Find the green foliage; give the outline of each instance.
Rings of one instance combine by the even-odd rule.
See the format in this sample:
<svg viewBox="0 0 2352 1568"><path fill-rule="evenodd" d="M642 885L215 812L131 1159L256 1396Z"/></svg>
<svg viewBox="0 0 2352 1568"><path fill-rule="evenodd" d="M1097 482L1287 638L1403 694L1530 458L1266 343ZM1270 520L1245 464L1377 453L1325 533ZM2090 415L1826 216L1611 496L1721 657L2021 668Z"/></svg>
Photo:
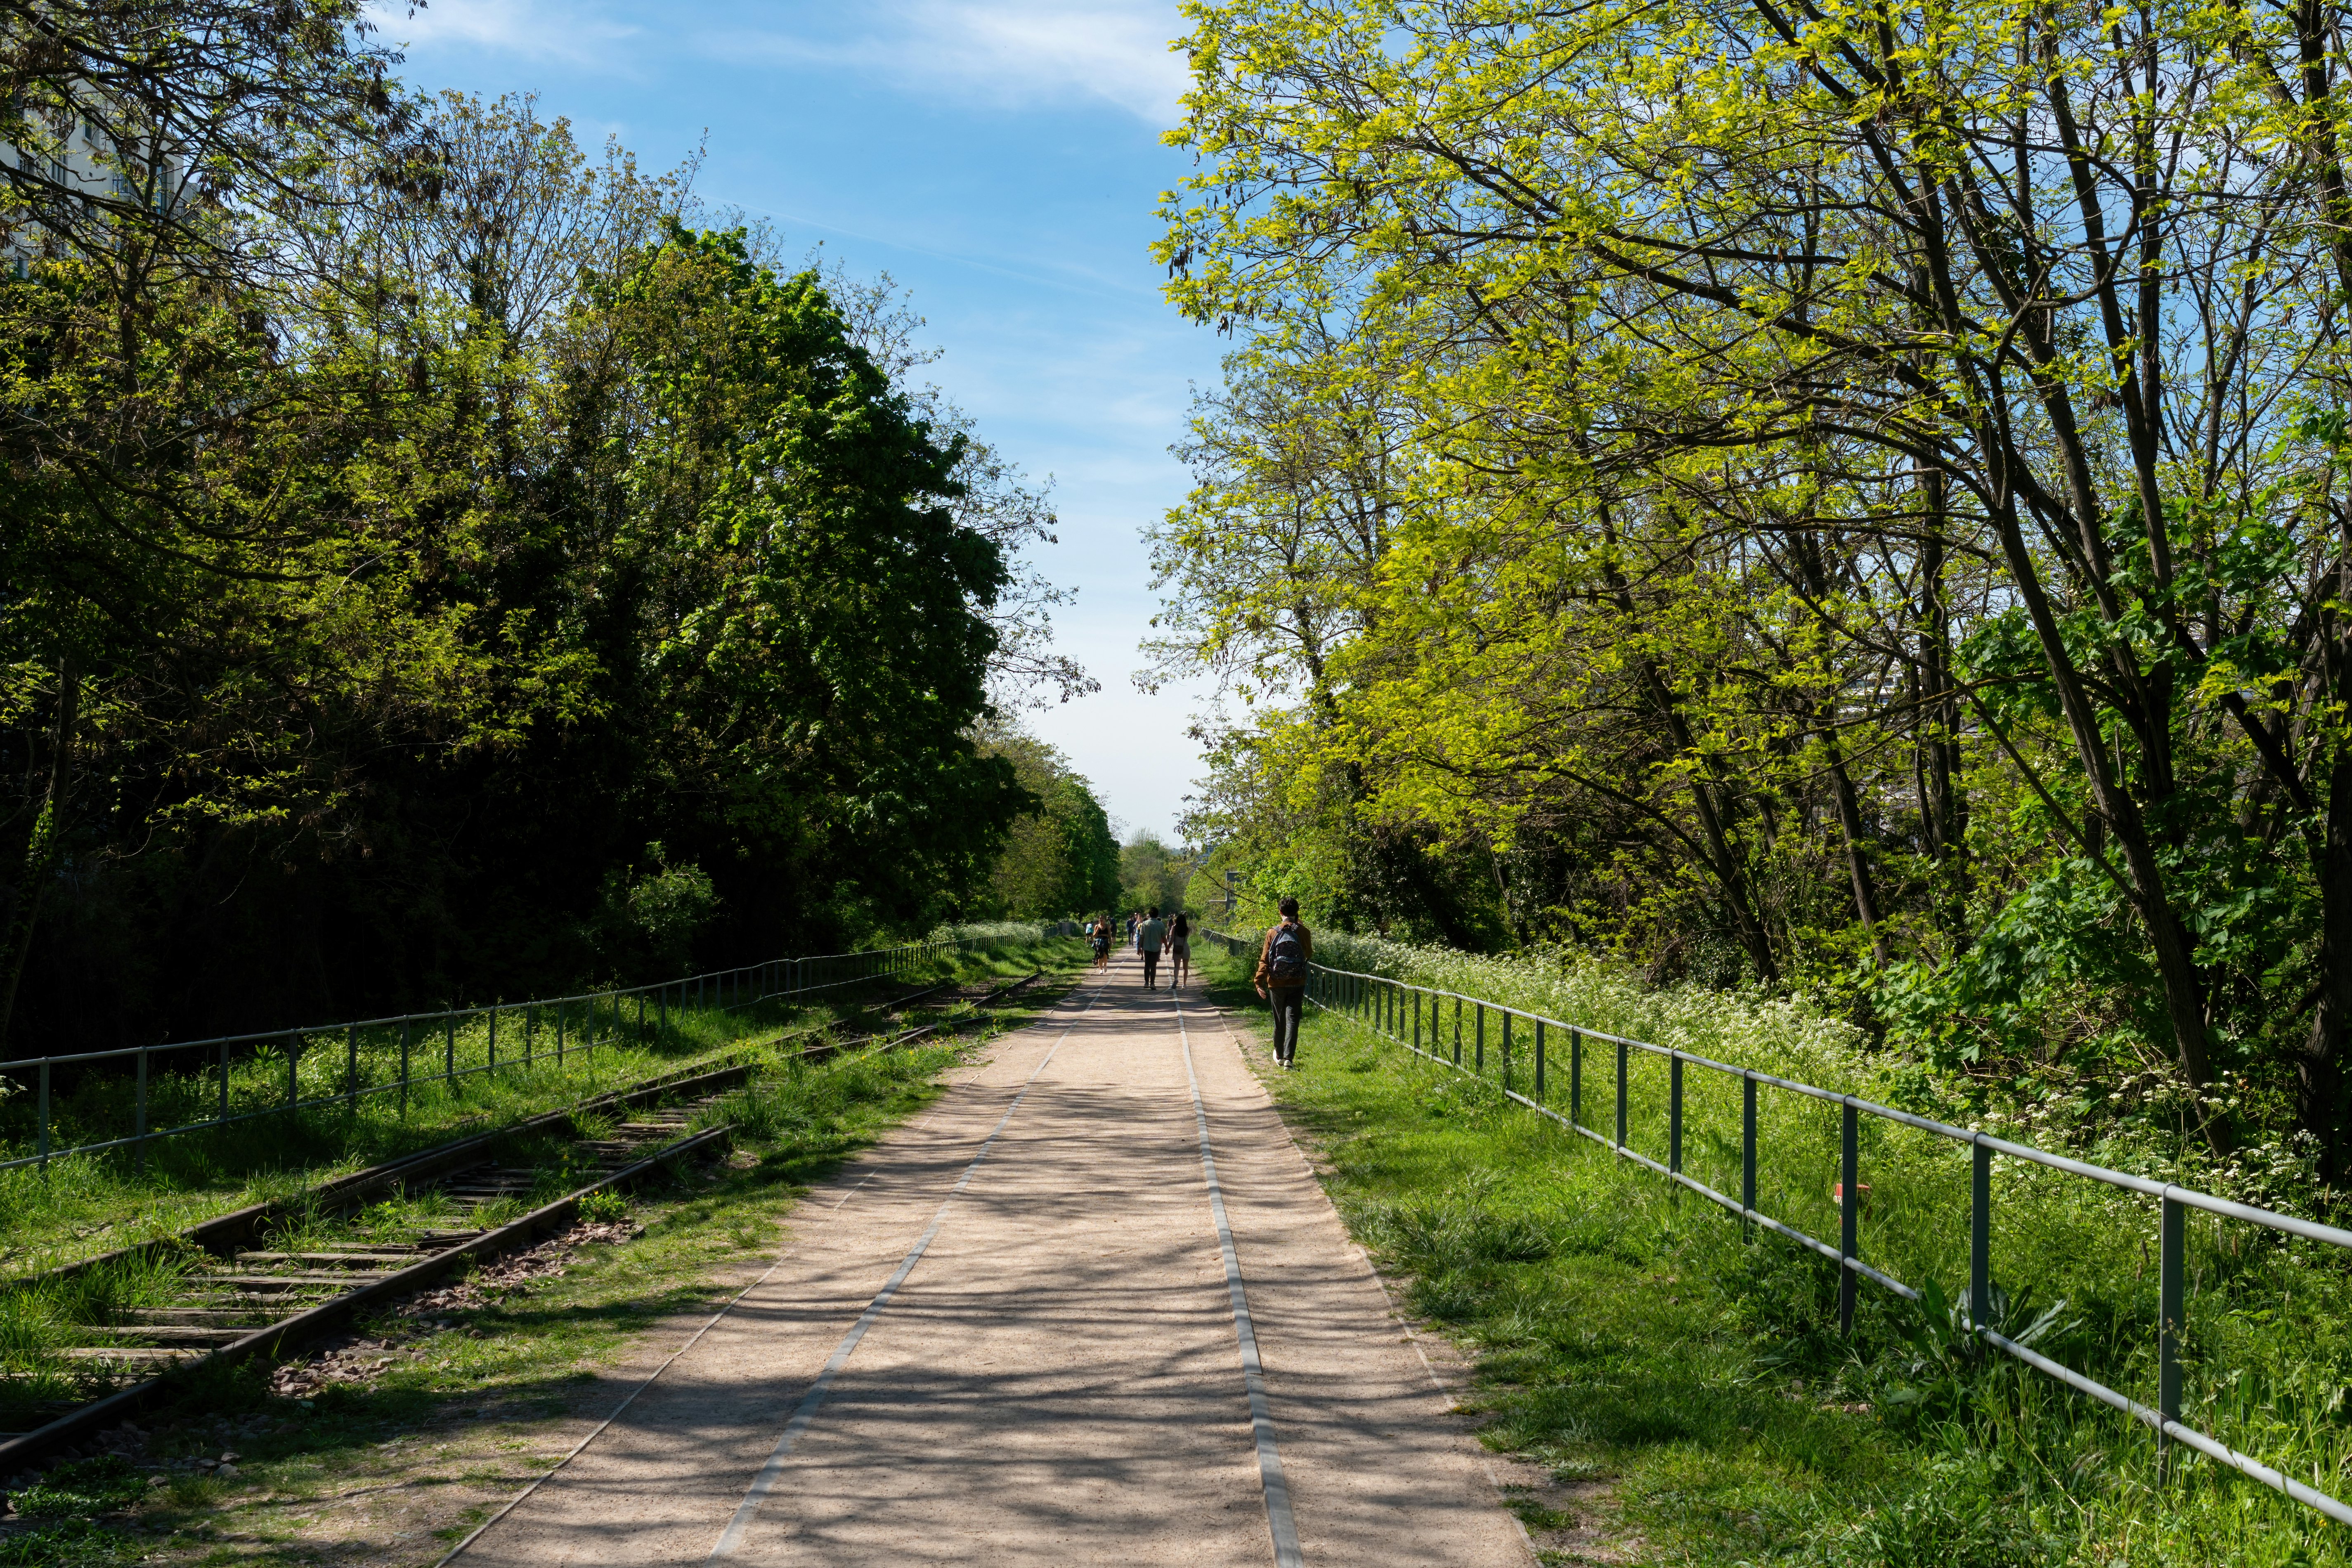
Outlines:
<svg viewBox="0 0 2352 1568"><path fill-rule="evenodd" d="M610 1189L604 1189L588 1194L580 1201L577 1210L579 1219L594 1224L611 1224L619 1222L627 1216L629 1205L625 1194Z"/></svg>
<svg viewBox="0 0 2352 1568"><path fill-rule="evenodd" d="M1172 142L1199 165L1162 205L1172 302L1240 339L1186 446L1196 487L1155 529L1160 674L1212 673L1240 709L1213 716L1213 776L1188 835L1221 845L1255 895L1298 894L1325 922L1477 949L1559 941L1635 960L1654 976L1809 988L1904 1047L1993 1079L2080 1061L2086 1093L2119 1061L2171 1077L2174 1105L2217 1154L2294 1127L2311 1139L2322 1181L2352 1181L2352 638L2343 597L2343 345L2305 331L2346 298L2337 8L2245 15L2019 4L1792 15L1759 0L1460 6L1200 0L1186 8L1194 89Z"/></svg>
<svg viewBox="0 0 2352 1568"><path fill-rule="evenodd" d="M1118 910L1144 910L1156 906L1166 915L1183 906L1193 874L1192 858L1163 844L1156 834L1139 830L1118 851Z"/></svg>
<svg viewBox="0 0 2352 1568"><path fill-rule="evenodd" d="M16 1511L25 1517L38 1520L110 1512L128 1507L145 1494L145 1477L121 1458L110 1455L62 1464L44 1474L37 1483L13 1497Z"/></svg>
<svg viewBox="0 0 2352 1568"><path fill-rule="evenodd" d="M86 1565L138 1561L139 1545L117 1529L78 1519L71 1519L0 1538L0 1564L7 1568L82 1568Z"/></svg>
<svg viewBox="0 0 2352 1568"><path fill-rule="evenodd" d="M983 735L983 749L1009 761L1033 805L1010 828L992 878L991 895L999 913L1032 921L1079 918L1109 906L1118 891L1118 847L1106 812L1085 779L1076 774L1058 751L1020 731L1001 726Z"/></svg>
<svg viewBox="0 0 2352 1568"><path fill-rule="evenodd" d="M60 1050L648 978L921 930L981 896L1024 796L1012 767L974 741L998 685L1085 679L1043 647L1048 588L1013 557L1052 513L935 394L903 384L920 362L887 289L776 266L768 236L699 227L681 175L646 175L616 149L598 163L525 100L416 99L381 80L383 58L332 22L345 8L296 5L264 39L287 70L205 112L270 116L274 142L236 143L266 177L178 209L171 224L57 224L26 276L0 279L0 727L25 764L0 815L7 910L0 929L0 1025ZM199 91L200 48L185 37L140 79L140 103Z"/></svg>
<svg viewBox="0 0 2352 1568"><path fill-rule="evenodd" d="M650 868L640 871L618 867L607 873L604 899L594 921L595 939L607 973L653 979L677 976L691 973L694 942L716 914L719 901L711 878L697 865L669 866L662 846L656 842L646 847Z"/></svg>

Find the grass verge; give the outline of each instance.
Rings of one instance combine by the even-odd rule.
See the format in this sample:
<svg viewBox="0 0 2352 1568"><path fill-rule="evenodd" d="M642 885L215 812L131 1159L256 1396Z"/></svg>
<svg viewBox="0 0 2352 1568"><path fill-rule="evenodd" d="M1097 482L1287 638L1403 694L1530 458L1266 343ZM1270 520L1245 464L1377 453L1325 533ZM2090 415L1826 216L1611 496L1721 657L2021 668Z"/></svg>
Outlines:
<svg viewBox="0 0 2352 1568"><path fill-rule="evenodd" d="M1519 1500L1547 1561L2032 1568L2056 1563L2328 1568L2352 1563L2352 1532L2203 1460L2179 1458L2165 1479L2146 1430L2003 1357L1979 1355L1944 1321L1866 1286L1852 1339L1837 1334L1833 1267L1727 1216L1507 1100L1490 1084L1417 1059L1350 1021L1315 1012L1305 1027L1298 1070L1271 1080L1285 1113L1315 1150L1349 1227L1402 1282L1409 1310L1453 1338L1474 1361L1473 1405L1488 1447L1543 1464L1575 1490L1575 1510ZM2252 1426L2340 1496L2352 1480L2345 1274L2272 1254L2208 1280L2207 1333L2231 1345L2237 1431ZM2115 1382L2150 1283L2129 1273L2102 1282L2070 1254L2077 1228L2058 1215L2020 1222L2001 1253L2012 1319L2032 1322L2058 1301L2032 1282L2065 1279L2071 1295L2043 1329L2042 1351ZM1212 952L1202 966L1212 997L1261 1031L1265 1017L1234 962Z"/></svg>

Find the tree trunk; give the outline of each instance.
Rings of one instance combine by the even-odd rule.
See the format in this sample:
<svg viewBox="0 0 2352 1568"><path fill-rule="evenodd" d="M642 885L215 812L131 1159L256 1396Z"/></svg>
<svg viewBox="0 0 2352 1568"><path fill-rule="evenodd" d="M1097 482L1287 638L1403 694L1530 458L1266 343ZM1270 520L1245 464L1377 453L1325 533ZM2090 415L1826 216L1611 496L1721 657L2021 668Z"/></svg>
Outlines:
<svg viewBox="0 0 2352 1568"><path fill-rule="evenodd" d="M2324 836L2315 869L2321 896L2320 989L2312 1026L2296 1061L2300 1127L2318 1141L2320 1179L2340 1189L2352 1181L2352 1099L2346 1073L2348 1043L2352 1043L2352 757L2339 747L2331 773Z"/></svg>
<svg viewBox="0 0 2352 1568"><path fill-rule="evenodd" d="M1860 813L1856 795L1840 751L1833 739L1829 742L1829 769L1845 841L1847 860L1858 918L1872 946L1877 964L1883 969L1890 961L1890 953L1881 928L1882 918L1874 884L1865 856L1866 830Z"/></svg>
<svg viewBox="0 0 2352 1568"><path fill-rule="evenodd" d="M59 857L65 804L70 783L71 749L79 702L79 675L70 656L61 665L59 694L52 740L52 769L44 802L29 837L20 873L20 889L8 937L5 988L0 988L0 1043L6 1040L40 906Z"/></svg>

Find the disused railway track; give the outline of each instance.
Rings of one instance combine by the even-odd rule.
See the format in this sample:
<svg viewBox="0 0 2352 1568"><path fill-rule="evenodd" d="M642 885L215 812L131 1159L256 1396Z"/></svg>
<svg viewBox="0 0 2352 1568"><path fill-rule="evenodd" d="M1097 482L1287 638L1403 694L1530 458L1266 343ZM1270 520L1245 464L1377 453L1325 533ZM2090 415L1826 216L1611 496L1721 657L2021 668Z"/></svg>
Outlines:
<svg viewBox="0 0 2352 1568"><path fill-rule="evenodd" d="M371 1307L408 1295L462 1266L525 1248L570 1224L591 1194L624 1187L663 1166L714 1150L730 1135L725 1122L695 1130L693 1122L758 1065L755 1059L728 1061L721 1056L493 1131L478 1133L322 1184L299 1195L220 1215L178 1234L16 1282L14 1289L166 1251L187 1262L168 1304L125 1309L112 1323L75 1325L73 1337L93 1342L51 1352L100 1378L137 1380L63 1411L32 1431L0 1436L0 1475L5 1475L125 1418L163 1392L172 1371L271 1354L332 1329ZM1042 971L973 996L949 980L861 1010L884 1026L844 1037L826 1031L793 1054L814 1060L862 1045L889 1049L955 1026L961 1020L924 1024L893 1032L886 1025L955 989L955 1002L985 1008L1035 982ZM289 1221L348 1215L384 1198L403 1198L435 1219L394 1231L268 1246L270 1237L307 1233ZM550 1189L548 1165L508 1162L519 1143L566 1132L561 1194L531 1205Z"/></svg>

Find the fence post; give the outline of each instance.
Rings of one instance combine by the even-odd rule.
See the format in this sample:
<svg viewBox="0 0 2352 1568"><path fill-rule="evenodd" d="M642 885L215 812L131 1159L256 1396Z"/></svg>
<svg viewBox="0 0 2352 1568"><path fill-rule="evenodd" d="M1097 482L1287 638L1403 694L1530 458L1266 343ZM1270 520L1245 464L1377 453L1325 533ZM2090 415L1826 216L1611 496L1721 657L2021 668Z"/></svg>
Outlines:
<svg viewBox="0 0 2352 1568"><path fill-rule="evenodd" d="M1512 1026L1513 1015L1506 1011L1502 1016L1501 1058L1501 1080L1503 1089L1507 1094L1511 1091Z"/></svg>
<svg viewBox="0 0 2352 1568"><path fill-rule="evenodd" d="M2181 1373L2178 1351L2184 1321L2185 1206L2174 1199L2168 1189L2160 1200L2159 1317L2158 1413L2163 1423L2179 1421L2181 1394ZM2169 1478L2170 1438L2161 1425L2158 1433L2159 1479Z"/></svg>
<svg viewBox="0 0 2352 1568"><path fill-rule="evenodd" d="M1415 992L1412 999L1413 1019L1412 1026L1412 1047L1417 1052L1421 1050L1423 1031L1423 1010L1420 1005L1421 996Z"/></svg>
<svg viewBox="0 0 2352 1568"><path fill-rule="evenodd" d="M1475 1057L1473 1070L1483 1077L1484 1063L1485 1030L1484 1026L1486 1008L1483 1003L1474 1004Z"/></svg>
<svg viewBox="0 0 2352 1568"><path fill-rule="evenodd" d="M147 1110L149 1059L147 1048L142 1047L137 1053L137 1067L135 1170L142 1178L146 1171Z"/></svg>
<svg viewBox="0 0 2352 1568"><path fill-rule="evenodd" d="M1462 1002L1458 996L1454 998L1452 1063L1458 1067L1462 1058Z"/></svg>
<svg viewBox="0 0 2352 1568"><path fill-rule="evenodd" d="M1570 1118L1572 1126L1580 1125L1582 1034L1580 1030L1571 1027L1570 1037L1571 1057L1570 1063Z"/></svg>
<svg viewBox="0 0 2352 1568"><path fill-rule="evenodd" d="M1616 1044L1615 1122L1615 1147L1622 1152L1626 1147L1628 1118L1628 1045L1621 1038Z"/></svg>
<svg viewBox="0 0 2352 1568"><path fill-rule="evenodd" d="M1535 1074L1534 1097L1539 1104L1546 1101L1546 1023L1538 1018L1535 1025Z"/></svg>
<svg viewBox="0 0 2352 1568"><path fill-rule="evenodd" d="M1742 1142L1742 1175L1741 1202L1744 1225L1752 1229L1752 1218L1757 1204L1757 1153L1758 1142L1757 1081L1751 1069L1743 1069Z"/></svg>
<svg viewBox="0 0 2352 1568"><path fill-rule="evenodd" d="M1677 1049L1670 1057L1670 1106L1669 1167L1670 1176L1679 1176L1682 1170L1683 1156L1684 1062ZM1678 1202L1681 1188L1679 1182L1674 1182L1670 1188L1671 1194Z"/></svg>
<svg viewBox="0 0 2352 1568"><path fill-rule="evenodd" d="M38 1074L37 1111L38 1129L37 1137L37 1167L42 1177L46 1181L49 1149L51 1066L46 1059L41 1062Z"/></svg>
<svg viewBox="0 0 2352 1568"><path fill-rule="evenodd" d="M1839 1321L1841 1336L1851 1336L1856 1295L1856 1277L1850 1262L1857 1257L1860 1200L1858 1184L1858 1112L1850 1096L1843 1103L1841 1151L1841 1240L1840 1247Z"/></svg>
<svg viewBox="0 0 2352 1568"><path fill-rule="evenodd" d="M1990 1230L1992 1150L1982 1142L1980 1131L1972 1141L1969 1310L1971 1328L1979 1331L1991 1326L1990 1238Z"/></svg>

